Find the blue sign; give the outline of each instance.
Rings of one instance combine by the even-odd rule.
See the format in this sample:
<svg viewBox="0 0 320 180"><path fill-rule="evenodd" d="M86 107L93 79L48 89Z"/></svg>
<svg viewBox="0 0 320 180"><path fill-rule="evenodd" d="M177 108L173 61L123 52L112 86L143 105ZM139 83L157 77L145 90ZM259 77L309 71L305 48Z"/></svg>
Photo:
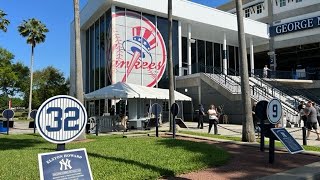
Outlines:
<svg viewBox="0 0 320 180"><path fill-rule="evenodd" d="M73 150L59 151L55 152L38 154L40 177L41 180L45 180L66 179L90 180L93 179L91 170L87 155L86 149L75 149Z"/></svg>
<svg viewBox="0 0 320 180"><path fill-rule="evenodd" d="M10 109L7 109L3 111L2 116L7 119L13 118L14 116L14 111Z"/></svg>
<svg viewBox="0 0 320 180"><path fill-rule="evenodd" d="M85 108L80 101L73 97L64 95L60 95L51 98L45 101L40 107L36 115L36 125L40 135L48 141L53 143L60 144L67 143L72 141L78 137L85 129L87 121L87 113Z"/></svg>
<svg viewBox="0 0 320 180"><path fill-rule="evenodd" d="M271 38L272 37L283 34L309 29L320 27L320 16L316 17L314 17L297 21L281 24L276 26L272 26L269 28L270 34Z"/></svg>
<svg viewBox="0 0 320 180"><path fill-rule="evenodd" d="M285 128L271 128L271 130L273 133L282 143L291 154L299 153L300 152L304 151L303 147L293 138Z"/></svg>
<svg viewBox="0 0 320 180"><path fill-rule="evenodd" d="M155 103L151 106L150 111L150 112L154 114L156 117L162 112L162 107L157 103Z"/></svg>
<svg viewBox="0 0 320 180"><path fill-rule="evenodd" d="M266 120L267 118L267 109L268 101L264 100L261 100L263 101L259 101L256 105L255 110L255 115L261 120Z"/></svg>
<svg viewBox="0 0 320 180"><path fill-rule="evenodd" d="M172 111L170 112L174 115L172 116L176 116L179 112L179 107L177 103L173 103L170 110Z"/></svg>
<svg viewBox="0 0 320 180"><path fill-rule="evenodd" d="M37 110L33 110L30 112L30 116L33 120L34 119L36 118Z"/></svg>

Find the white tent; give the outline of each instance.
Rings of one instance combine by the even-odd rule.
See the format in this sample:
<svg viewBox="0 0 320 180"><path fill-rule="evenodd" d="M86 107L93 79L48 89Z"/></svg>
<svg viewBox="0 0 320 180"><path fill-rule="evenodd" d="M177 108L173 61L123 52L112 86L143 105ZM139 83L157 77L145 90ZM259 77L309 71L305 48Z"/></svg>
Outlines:
<svg viewBox="0 0 320 180"><path fill-rule="evenodd" d="M142 86L134 84L128 83L119 82L100 89L84 95L85 99L87 100L108 99L132 99L136 98L147 99L155 99L164 100L169 99L169 90L167 89L155 88ZM174 92L175 100L178 101L190 101L193 100L189 97L176 91Z"/></svg>

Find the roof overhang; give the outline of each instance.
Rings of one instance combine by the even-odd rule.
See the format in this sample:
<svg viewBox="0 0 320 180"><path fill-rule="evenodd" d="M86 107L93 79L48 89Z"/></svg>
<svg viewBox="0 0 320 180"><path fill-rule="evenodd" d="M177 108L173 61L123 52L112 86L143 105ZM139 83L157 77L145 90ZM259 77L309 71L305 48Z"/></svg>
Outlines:
<svg viewBox="0 0 320 180"><path fill-rule="evenodd" d="M172 9L173 19L180 21L182 26L182 36L187 36L187 25L191 23L192 31L192 38L205 40L219 43L223 43L223 33L226 33L227 40L227 44L230 45L238 46L238 40L237 19L236 15L225 12L220 10L195 3L185 0L173 0L173 7ZM158 16L167 17L167 1L161 0L96 0L92 1L88 1L88 3L81 12L81 25L82 29L86 29L109 8L113 5L117 6ZM269 37L267 24L244 18L245 33L247 38L252 38L254 45L267 44Z"/></svg>

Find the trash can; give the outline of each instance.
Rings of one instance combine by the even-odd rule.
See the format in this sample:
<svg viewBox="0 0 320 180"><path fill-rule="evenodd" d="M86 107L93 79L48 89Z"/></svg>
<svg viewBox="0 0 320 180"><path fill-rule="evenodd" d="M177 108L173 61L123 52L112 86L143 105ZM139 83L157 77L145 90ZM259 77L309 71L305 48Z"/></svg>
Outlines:
<svg viewBox="0 0 320 180"><path fill-rule="evenodd" d="M3 127L3 123L4 122L0 121L0 133L3 132L7 132L7 128L5 127Z"/></svg>

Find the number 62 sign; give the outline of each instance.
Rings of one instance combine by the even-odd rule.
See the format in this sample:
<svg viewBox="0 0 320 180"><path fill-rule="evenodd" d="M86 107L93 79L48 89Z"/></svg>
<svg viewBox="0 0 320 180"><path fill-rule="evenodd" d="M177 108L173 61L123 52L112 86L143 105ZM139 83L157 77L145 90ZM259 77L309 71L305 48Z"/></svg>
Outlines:
<svg viewBox="0 0 320 180"><path fill-rule="evenodd" d="M45 101L40 107L36 115L36 125L41 136L48 141L53 143L60 144L71 142L79 136L85 128L87 121L87 114L85 108L80 101L70 96L62 95L58 95L60 96L55 96Z"/></svg>
<svg viewBox="0 0 320 180"><path fill-rule="evenodd" d="M275 124L277 124L280 120L282 116L282 106L280 100L276 98L275 98L271 100L270 101L267 106L267 116L270 122L270 123Z"/></svg>

